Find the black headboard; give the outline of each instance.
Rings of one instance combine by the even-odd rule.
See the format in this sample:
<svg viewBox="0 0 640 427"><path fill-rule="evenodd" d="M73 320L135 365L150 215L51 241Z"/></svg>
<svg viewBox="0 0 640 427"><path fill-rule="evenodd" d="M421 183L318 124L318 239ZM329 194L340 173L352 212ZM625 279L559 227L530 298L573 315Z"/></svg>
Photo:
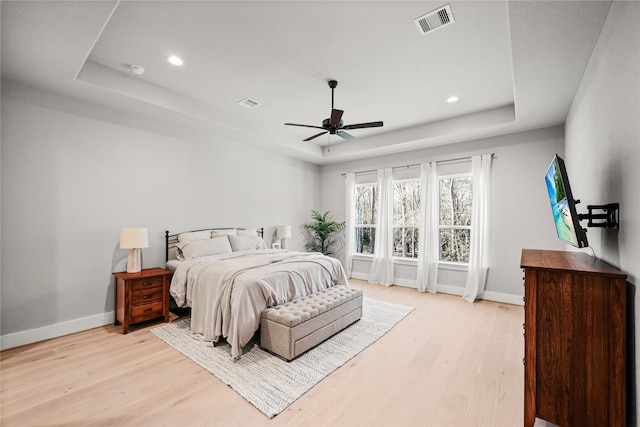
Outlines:
<svg viewBox="0 0 640 427"><path fill-rule="evenodd" d="M165 230L165 262L169 262L169 254L170 248L173 248L178 242L178 235L183 233L190 232L194 232L212 230L221 230L219 231L235 229L239 230L243 230L246 228L228 227L215 227L213 228L209 228L194 230L189 230L174 234L170 234L169 230ZM264 228L260 227L261 228L256 228L257 232L260 237L264 238Z"/></svg>

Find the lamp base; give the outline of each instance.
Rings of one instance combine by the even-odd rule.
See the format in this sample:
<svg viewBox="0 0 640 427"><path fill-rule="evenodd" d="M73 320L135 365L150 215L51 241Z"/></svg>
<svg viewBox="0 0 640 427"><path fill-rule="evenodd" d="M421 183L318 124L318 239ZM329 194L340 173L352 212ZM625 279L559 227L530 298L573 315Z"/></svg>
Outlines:
<svg viewBox="0 0 640 427"><path fill-rule="evenodd" d="M141 271L141 259L140 254L141 252L139 248L128 249L127 266L127 273L137 273Z"/></svg>

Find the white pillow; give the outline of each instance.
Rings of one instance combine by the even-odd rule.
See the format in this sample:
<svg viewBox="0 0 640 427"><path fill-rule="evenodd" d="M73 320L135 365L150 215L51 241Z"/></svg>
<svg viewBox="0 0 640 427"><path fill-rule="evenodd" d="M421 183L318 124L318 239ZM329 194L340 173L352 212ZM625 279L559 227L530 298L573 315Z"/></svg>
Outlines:
<svg viewBox="0 0 640 427"><path fill-rule="evenodd" d="M176 246L177 249L176 258L181 261L193 259L201 257L233 252L232 251L229 240L226 235L210 239L194 240L183 242L179 242Z"/></svg>
<svg viewBox="0 0 640 427"><path fill-rule="evenodd" d="M225 235L236 235L238 231L234 228L231 229L226 229L212 230L211 233L211 237L213 238Z"/></svg>
<svg viewBox="0 0 640 427"><path fill-rule="evenodd" d="M237 251L253 250L266 249L266 245L264 241L261 237L257 236L237 236L229 235L228 238L230 242L232 248L234 252Z"/></svg>
<svg viewBox="0 0 640 427"><path fill-rule="evenodd" d="M240 236L258 236L258 233L256 228L249 228L245 229L238 229L237 231L237 235Z"/></svg>
<svg viewBox="0 0 640 427"><path fill-rule="evenodd" d="M205 231L188 232L182 233L178 235L178 242L183 242L195 240L210 239L211 237L211 231L209 230L203 230Z"/></svg>

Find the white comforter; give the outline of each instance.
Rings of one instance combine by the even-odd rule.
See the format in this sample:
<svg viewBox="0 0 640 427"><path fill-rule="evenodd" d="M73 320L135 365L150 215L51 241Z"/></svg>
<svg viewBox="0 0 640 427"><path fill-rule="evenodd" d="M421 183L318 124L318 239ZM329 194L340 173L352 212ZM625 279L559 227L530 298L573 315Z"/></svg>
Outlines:
<svg viewBox="0 0 640 427"><path fill-rule="evenodd" d="M169 291L179 306L191 306L191 332L204 340L216 342L222 337L231 345L231 355L235 360L241 356L243 346L247 344L259 326L261 312L266 308L337 285L348 285L347 277L339 261L318 253L292 252L277 250L262 250L258 251L246 251L200 258L184 262L176 268Z"/></svg>

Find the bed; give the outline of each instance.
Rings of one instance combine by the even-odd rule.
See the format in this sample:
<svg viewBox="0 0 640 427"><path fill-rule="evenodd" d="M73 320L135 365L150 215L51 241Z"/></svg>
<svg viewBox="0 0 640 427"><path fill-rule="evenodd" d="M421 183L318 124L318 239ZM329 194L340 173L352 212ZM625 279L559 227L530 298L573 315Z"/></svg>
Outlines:
<svg viewBox="0 0 640 427"><path fill-rule="evenodd" d="M279 249L268 249L263 239L263 229L216 229L212 228L173 234L166 232L166 265L173 273L169 292L177 307L191 309L191 333L201 339L215 343L227 342L231 347L231 357L237 359L241 357L243 348L251 339L260 326L261 312L267 308L322 291L337 285L349 286L346 274L339 260L318 253L290 251Z"/></svg>

